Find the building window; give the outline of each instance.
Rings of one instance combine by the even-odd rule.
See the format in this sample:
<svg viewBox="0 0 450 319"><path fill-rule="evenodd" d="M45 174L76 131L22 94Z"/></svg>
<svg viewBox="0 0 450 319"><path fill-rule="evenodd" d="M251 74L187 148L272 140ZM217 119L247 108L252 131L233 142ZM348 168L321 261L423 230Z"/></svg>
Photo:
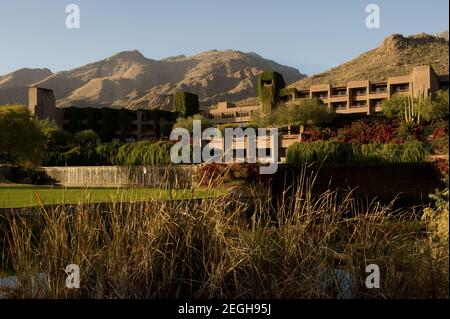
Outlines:
<svg viewBox="0 0 450 319"><path fill-rule="evenodd" d="M367 94L367 92L366 88L355 88L357 89L353 89L354 94L357 96L362 96Z"/></svg>
<svg viewBox="0 0 450 319"><path fill-rule="evenodd" d="M400 84L396 84L392 86L392 92L395 93L408 92L409 90L409 83L404 83Z"/></svg>
<svg viewBox="0 0 450 319"><path fill-rule="evenodd" d="M334 88L332 92L332 95L335 96L345 96L347 95L347 91L346 88Z"/></svg>
<svg viewBox="0 0 450 319"><path fill-rule="evenodd" d="M439 86L440 90L448 91L449 89L449 82L440 82Z"/></svg>
<svg viewBox="0 0 450 319"><path fill-rule="evenodd" d="M371 100L371 106L376 107L381 107L382 105L382 103L384 99L373 99L375 100Z"/></svg>
<svg viewBox="0 0 450 319"><path fill-rule="evenodd" d="M304 92L299 92L296 94L296 98L302 99L305 98L309 98L310 96L310 95L309 91L302 91Z"/></svg>
<svg viewBox="0 0 450 319"><path fill-rule="evenodd" d="M360 108L365 107L367 106L366 101L355 101L353 105L351 106L354 108Z"/></svg>
<svg viewBox="0 0 450 319"><path fill-rule="evenodd" d="M222 118L234 118L235 116L235 114L233 113L222 113Z"/></svg>
<svg viewBox="0 0 450 319"><path fill-rule="evenodd" d="M382 93L387 92L387 84L375 84L373 85L372 85L371 89L371 93Z"/></svg>
<svg viewBox="0 0 450 319"><path fill-rule="evenodd" d="M328 92L324 91L320 92L314 92L313 95L314 98L318 98L320 99L327 98L328 96Z"/></svg>
<svg viewBox="0 0 450 319"><path fill-rule="evenodd" d="M347 107L347 103L345 102L335 102L337 103L332 103L332 108L336 110L342 109L346 109Z"/></svg>

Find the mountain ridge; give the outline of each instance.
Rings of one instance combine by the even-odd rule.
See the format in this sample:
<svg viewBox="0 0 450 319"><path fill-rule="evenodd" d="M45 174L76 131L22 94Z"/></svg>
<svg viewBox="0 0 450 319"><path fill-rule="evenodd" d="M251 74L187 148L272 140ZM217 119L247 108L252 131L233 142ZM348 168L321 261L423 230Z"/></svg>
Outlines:
<svg viewBox="0 0 450 319"><path fill-rule="evenodd" d="M171 95L175 92L181 90L189 91L198 94L202 105L209 105L222 100L240 100L256 95L257 76L261 71L270 70L282 73L288 83L306 77L296 69L264 58L254 53L247 53L230 49L228 50L210 50L190 56L181 55L159 60L149 59L137 50L129 51L122 51L103 59L69 70L49 74L45 77L36 77L37 81L20 85L19 80L7 90L0 86L0 103L5 103L5 98L10 101L13 96L22 103L26 103L26 95L23 86L34 85L54 89L58 107L76 106L81 107L87 106L98 107L104 106L132 108L158 108L168 110L172 107ZM0 78L7 84L9 79L14 78L16 71Z"/></svg>
<svg viewBox="0 0 450 319"><path fill-rule="evenodd" d="M378 48L363 53L351 60L321 73L313 75L298 81L290 85L300 90L305 89L313 85L330 83L334 86L346 85L348 82L356 80L384 81L388 77L405 75L410 73L413 67L421 65L431 65L438 75L444 74L448 74L449 67L448 58L449 53L448 46L448 39L445 38L445 31L442 35L431 35L424 33L408 36L404 36L400 34L393 34L385 38Z"/></svg>

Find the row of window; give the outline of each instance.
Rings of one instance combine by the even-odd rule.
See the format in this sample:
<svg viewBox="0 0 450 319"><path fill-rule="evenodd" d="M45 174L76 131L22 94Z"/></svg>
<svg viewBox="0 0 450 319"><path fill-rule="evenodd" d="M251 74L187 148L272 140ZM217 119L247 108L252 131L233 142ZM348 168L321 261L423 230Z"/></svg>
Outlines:
<svg viewBox="0 0 450 319"><path fill-rule="evenodd" d="M334 103L331 103L332 108L335 109L346 109L347 107L347 103L345 102L338 102ZM354 101L350 107L353 108L367 107L367 101ZM384 99L372 99L374 100L370 100L370 105L373 107L381 107L382 103Z"/></svg>
<svg viewBox="0 0 450 319"><path fill-rule="evenodd" d="M250 116L252 112L237 112L235 113L224 113L211 115L207 116L211 119L216 119L229 118L244 117L248 117Z"/></svg>
<svg viewBox="0 0 450 319"><path fill-rule="evenodd" d="M409 83L402 83L400 84L394 84L391 89L392 93L406 92L409 91ZM387 85L383 84L379 84L370 86L370 94L384 93L387 92ZM347 88L333 88L331 94L332 97L347 96ZM367 94L367 88L360 87L362 88L354 88L350 89L350 94L357 96L362 96ZM321 99L328 98L328 91L319 91L312 93L312 97ZM303 92L295 94L297 98L309 98L309 92Z"/></svg>

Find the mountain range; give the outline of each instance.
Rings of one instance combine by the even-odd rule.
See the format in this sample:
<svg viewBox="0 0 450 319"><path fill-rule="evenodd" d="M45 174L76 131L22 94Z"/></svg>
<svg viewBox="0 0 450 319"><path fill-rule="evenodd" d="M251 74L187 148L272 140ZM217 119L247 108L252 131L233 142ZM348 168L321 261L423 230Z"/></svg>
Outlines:
<svg viewBox="0 0 450 319"><path fill-rule="evenodd" d="M79 107L88 106L99 107L106 106L132 108L157 108L169 110L172 106L171 95L180 90L196 93L204 106L226 100L241 100L256 95L257 78L259 73L266 70L272 70L282 73L287 83L292 83L305 77L297 69L279 64L256 54L230 50L211 50L192 56L182 56L171 57L161 60L153 60L145 57L138 51L129 51L121 52L105 59L67 71L58 72L54 74L48 69L21 69L0 77L0 104L11 103L27 103L27 86L34 85L53 89L59 107L75 106Z"/></svg>

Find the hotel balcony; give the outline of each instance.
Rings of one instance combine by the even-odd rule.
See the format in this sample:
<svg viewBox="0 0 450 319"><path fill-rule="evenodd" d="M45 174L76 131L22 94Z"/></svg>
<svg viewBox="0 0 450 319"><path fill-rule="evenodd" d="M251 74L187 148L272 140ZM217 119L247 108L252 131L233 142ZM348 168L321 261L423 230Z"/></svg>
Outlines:
<svg viewBox="0 0 450 319"><path fill-rule="evenodd" d="M331 97L334 97L347 96L347 89L344 87L340 88L333 88L331 92Z"/></svg>
<svg viewBox="0 0 450 319"><path fill-rule="evenodd" d="M387 93L388 91L388 87L386 83L382 83L384 84L373 84L371 85L370 94L374 94Z"/></svg>
<svg viewBox="0 0 450 319"><path fill-rule="evenodd" d="M337 110L335 111L341 110L348 109L347 102L334 102L330 104L332 105L331 106L332 110Z"/></svg>
<svg viewBox="0 0 450 319"><path fill-rule="evenodd" d="M330 97L332 98L328 99L328 102L332 104L335 103L343 103L347 104L348 98L349 97Z"/></svg>
<svg viewBox="0 0 450 319"><path fill-rule="evenodd" d="M350 104L350 108L367 108L367 106L368 106L366 102L362 103L355 103L351 105Z"/></svg>
<svg viewBox="0 0 450 319"><path fill-rule="evenodd" d="M313 98L324 99L328 99L328 92L313 92L312 95Z"/></svg>
<svg viewBox="0 0 450 319"><path fill-rule="evenodd" d="M393 84L391 87L391 93L394 94L404 94L409 93L410 89L410 87L409 83L403 83L399 84Z"/></svg>
<svg viewBox="0 0 450 319"><path fill-rule="evenodd" d="M310 97L310 92L308 91L300 91L295 94L295 100L300 99L309 99Z"/></svg>
<svg viewBox="0 0 450 319"><path fill-rule="evenodd" d="M389 93L387 90L383 92L371 92L370 95L370 99L385 99L389 98Z"/></svg>

